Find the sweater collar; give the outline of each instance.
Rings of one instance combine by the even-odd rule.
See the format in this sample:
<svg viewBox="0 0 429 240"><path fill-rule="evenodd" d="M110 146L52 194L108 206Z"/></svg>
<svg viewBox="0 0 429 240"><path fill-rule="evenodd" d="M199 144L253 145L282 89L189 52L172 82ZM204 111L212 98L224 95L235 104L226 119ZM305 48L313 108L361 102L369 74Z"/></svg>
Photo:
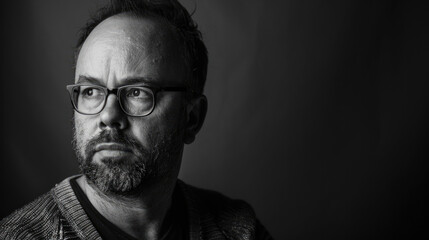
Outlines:
<svg viewBox="0 0 429 240"><path fill-rule="evenodd" d="M83 209L74 192L70 184L70 179L80 176L78 175L67 178L55 186L52 190L52 194L61 212L73 229L81 239L96 240L102 240L92 223Z"/></svg>
<svg viewBox="0 0 429 240"><path fill-rule="evenodd" d="M81 239L96 240L101 240L100 236L82 207L75 194L70 184L70 179L82 176L80 175L76 175L65 179L54 187L51 191L53 197L65 219L69 222L75 232ZM189 228L189 236L191 240L196 240L200 239L201 233L199 207L192 192L184 182L178 179L178 184L177 184L185 199L185 203L187 208Z"/></svg>

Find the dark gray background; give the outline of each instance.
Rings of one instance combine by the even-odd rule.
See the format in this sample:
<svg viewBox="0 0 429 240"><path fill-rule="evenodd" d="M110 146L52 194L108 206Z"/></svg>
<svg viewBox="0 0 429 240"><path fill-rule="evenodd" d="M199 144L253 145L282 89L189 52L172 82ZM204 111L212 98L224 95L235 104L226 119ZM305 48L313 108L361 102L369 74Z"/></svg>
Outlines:
<svg viewBox="0 0 429 240"><path fill-rule="evenodd" d="M261 220L276 239L387 239L409 237L422 233L428 236L427 178L428 168L428 63L429 45L428 8L420 2L391 1L255 0L198 0L195 17L203 33L210 57L206 94L209 100L209 112L204 126L195 143L186 147L180 177L190 184L220 191L231 197L244 199L252 205ZM102 2L82 0L76 1L57 0L31 1L2 2L1 119L2 158L0 169L1 198L0 219L44 192L63 179L78 172L70 142L72 112L65 86L73 80L72 58L78 30L85 22L89 15ZM183 1L188 8L193 9L193 1Z"/></svg>

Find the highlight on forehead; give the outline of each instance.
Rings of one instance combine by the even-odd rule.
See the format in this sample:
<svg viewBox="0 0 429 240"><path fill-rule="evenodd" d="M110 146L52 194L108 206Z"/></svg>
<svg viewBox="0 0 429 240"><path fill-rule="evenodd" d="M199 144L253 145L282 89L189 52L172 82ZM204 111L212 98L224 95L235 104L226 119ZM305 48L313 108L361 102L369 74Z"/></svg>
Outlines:
<svg viewBox="0 0 429 240"><path fill-rule="evenodd" d="M101 37L111 36L113 41L119 39L122 41L128 42L132 44L137 44L143 41L151 41L160 45L162 40L176 45L180 43L178 34L173 26L159 18L151 16L136 16L129 13L125 13L117 15L108 18L99 24L88 37L89 39L95 35Z"/></svg>
<svg viewBox="0 0 429 240"><path fill-rule="evenodd" d="M81 50L95 43L114 43L106 45L116 46L116 44L127 45L126 54L134 55L142 52L149 53L152 57L151 61L155 64L167 58L173 58L181 62L185 65L187 63L185 49L176 28L161 18L150 15L140 16L130 13L122 13L108 18L103 21L97 26L93 30L84 43ZM140 63L134 58L131 63L135 65Z"/></svg>

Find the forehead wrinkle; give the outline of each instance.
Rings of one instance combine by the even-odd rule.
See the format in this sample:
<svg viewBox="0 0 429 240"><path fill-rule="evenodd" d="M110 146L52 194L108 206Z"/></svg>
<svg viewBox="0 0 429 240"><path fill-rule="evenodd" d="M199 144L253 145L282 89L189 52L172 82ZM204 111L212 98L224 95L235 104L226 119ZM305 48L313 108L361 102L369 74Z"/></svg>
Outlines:
<svg viewBox="0 0 429 240"><path fill-rule="evenodd" d="M129 36L115 30L105 32L100 30L100 34L95 33L93 37L87 41L84 47L82 58L88 57L93 60L84 62L87 66L84 68L88 70L102 66L103 73L101 77L105 79L107 86L111 81L115 81L117 77L121 77L124 73L133 72L140 70L147 58L153 56L148 51L143 44L136 42L135 37L133 36ZM92 64L96 64L93 67Z"/></svg>

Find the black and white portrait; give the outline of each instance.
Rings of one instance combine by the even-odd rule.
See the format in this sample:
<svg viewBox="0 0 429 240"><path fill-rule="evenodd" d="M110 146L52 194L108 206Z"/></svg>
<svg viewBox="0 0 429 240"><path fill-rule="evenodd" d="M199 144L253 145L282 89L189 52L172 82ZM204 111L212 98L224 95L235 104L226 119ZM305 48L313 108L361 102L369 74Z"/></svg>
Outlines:
<svg viewBox="0 0 429 240"><path fill-rule="evenodd" d="M422 1L302 1L150 0L49 0L43 1L24 0L2 2L1 121L2 155L0 165L0 239L313 239L426 239L428 219L427 201L429 90L429 7Z"/></svg>

